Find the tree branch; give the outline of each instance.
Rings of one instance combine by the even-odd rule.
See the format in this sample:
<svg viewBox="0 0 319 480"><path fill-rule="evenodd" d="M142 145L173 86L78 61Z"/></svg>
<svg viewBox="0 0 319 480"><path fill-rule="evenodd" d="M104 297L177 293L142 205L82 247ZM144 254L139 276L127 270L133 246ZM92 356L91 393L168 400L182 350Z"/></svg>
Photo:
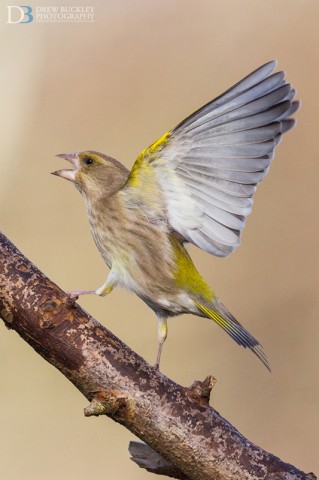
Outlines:
<svg viewBox="0 0 319 480"><path fill-rule="evenodd" d="M189 388L183 388L155 370L79 306L70 302L69 297L24 257L4 235L0 234L0 315L8 328L13 329L45 359L61 371L83 394L91 402L85 410L85 415L106 415L127 428L145 442L149 447L134 443L130 448L134 461L151 471L183 479L210 480L236 480L246 478L253 480L312 480L317 477L301 471L251 443L212 408L208 406L209 394L215 380L211 376L204 382L196 382ZM163 468L156 471L156 466L162 462Z"/></svg>

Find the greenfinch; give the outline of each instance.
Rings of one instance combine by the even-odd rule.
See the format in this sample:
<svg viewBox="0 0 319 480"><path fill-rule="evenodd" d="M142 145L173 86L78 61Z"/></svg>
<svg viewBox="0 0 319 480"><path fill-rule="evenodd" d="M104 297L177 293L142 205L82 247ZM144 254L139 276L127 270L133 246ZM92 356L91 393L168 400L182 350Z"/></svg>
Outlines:
<svg viewBox="0 0 319 480"><path fill-rule="evenodd" d="M59 170L52 173L73 182L83 197L94 241L110 271L104 284L94 291L78 290L70 293L73 298L86 293L92 293L102 296L109 294L117 284L135 293L156 313L158 321L158 350L155 367L159 368L163 344L167 336L167 318L185 313L212 319L240 345L251 350L270 371L269 362L260 344L229 312L198 272L186 248L188 242L211 254L221 257L229 255L238 246L247 215L251 212L256 187L266 174L282 135L296 124L292 116L299 107L299 102L294 100L295 92L284 78L284 72L271 73L277 63L273 60L257 69L219 96L192 114L143 151L138 157L131 171L109 156L91 150L58 156L72 163L72 168Z"/></svg>

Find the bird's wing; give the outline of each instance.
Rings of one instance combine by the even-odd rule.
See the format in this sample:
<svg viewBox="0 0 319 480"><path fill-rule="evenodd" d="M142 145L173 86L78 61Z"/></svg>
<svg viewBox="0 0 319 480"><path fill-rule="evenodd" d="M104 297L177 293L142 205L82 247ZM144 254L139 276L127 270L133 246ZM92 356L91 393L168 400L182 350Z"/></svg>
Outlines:
<svg viewBox="0 0 319 480"><path fill-rule="evenodd" d="M210 253L219 256L227 256L238 246L247 215L251 212L253 202L252 198L258 184L266 174L274 154L274 150L284 133L292 128L296 122L291 117L299 106L299 102L293 101L295 93L290 84L286 83L283 72L271 74L277 62L273 61L260 67L224 93L188 117L140 154L134 165L125 188L132 196L141 198L151 209L155 202L160 202L164 207L169 225L187 241Z"/></svg>

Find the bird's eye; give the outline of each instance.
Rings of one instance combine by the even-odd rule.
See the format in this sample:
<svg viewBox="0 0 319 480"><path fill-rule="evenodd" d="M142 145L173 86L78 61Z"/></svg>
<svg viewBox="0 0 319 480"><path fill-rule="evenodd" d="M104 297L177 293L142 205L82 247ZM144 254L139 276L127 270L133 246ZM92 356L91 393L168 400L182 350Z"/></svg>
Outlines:
<svg viewBox="0 0 319 480"><path fill-rule="evenodd" d="M85 159L84 157L84 162L86 165L90 165L93 164L94 160L92 158L88 157L86 157Z"/></svg>

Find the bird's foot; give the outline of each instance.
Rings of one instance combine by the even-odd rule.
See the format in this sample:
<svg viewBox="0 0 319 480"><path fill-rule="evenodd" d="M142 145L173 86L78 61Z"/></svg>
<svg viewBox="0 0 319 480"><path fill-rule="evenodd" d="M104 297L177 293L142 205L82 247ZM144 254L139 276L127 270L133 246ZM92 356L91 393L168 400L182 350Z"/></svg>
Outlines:
<svg viewBox="0 0 319 480"><path fill-rule="evenodd" d="M67 296L68 302L70 305L74 305L79 296L84 295L92 294L100 296L104 296L108 294L112 291L113 287L113 286L108 285L107 287L104 285L98 289L94 290L80 290L68 291L66 292Z"/></svg>
<svg viewBox="0 0 319 480"><path fill-rule="evenodd" d="M95 291L89 290L77 290L73 291L68 291L66 292L67 298L67 302L70 306L74 306L74 305L76 301L80 295L89 294L95 294Z"/></svg>
<svg viewBox="0 0 319 480"><path fill-rule="evenodd" d="M68 291L66 292L70 299L74 300L78 299L79 296L87 294L94 294L97 292L94 290L75 290L73 291Z"/></svg>

